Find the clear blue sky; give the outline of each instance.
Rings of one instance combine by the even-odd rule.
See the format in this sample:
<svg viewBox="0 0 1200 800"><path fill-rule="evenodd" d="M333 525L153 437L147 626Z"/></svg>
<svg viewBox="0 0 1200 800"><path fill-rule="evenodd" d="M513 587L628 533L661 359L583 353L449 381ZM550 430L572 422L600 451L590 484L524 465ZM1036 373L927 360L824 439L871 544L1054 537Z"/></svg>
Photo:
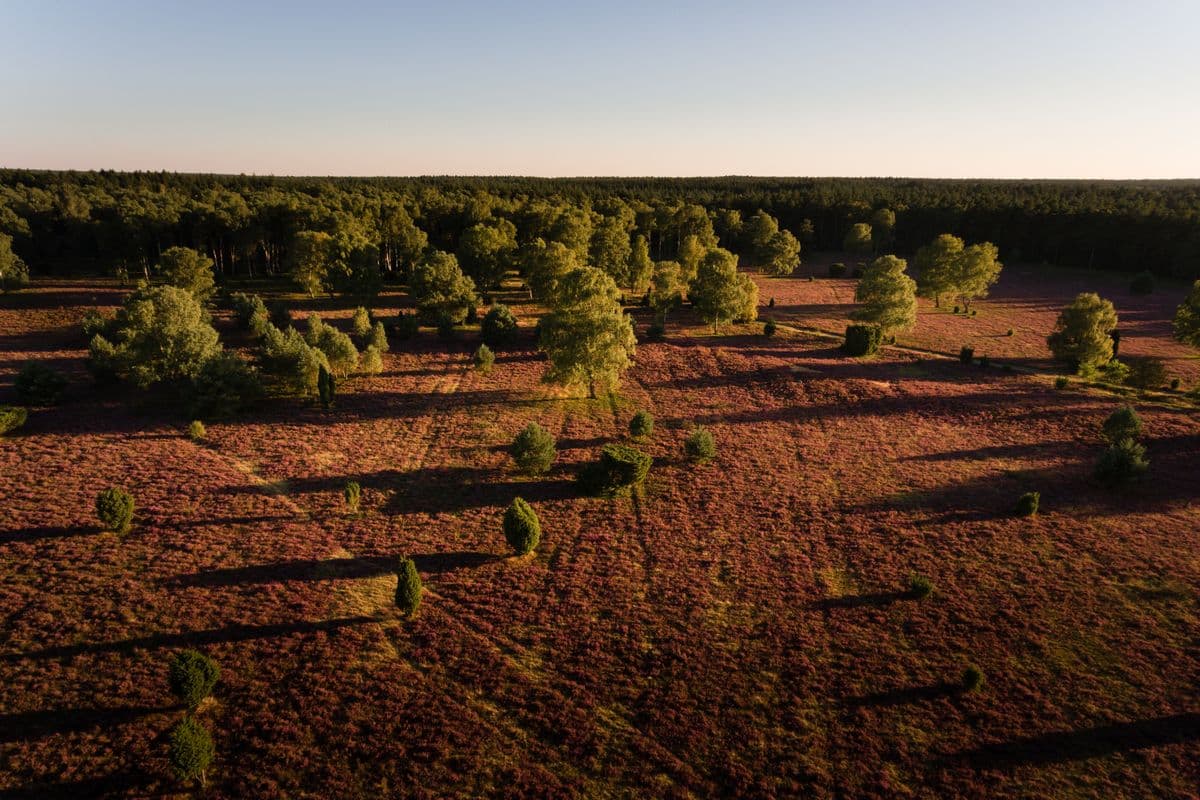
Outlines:
<svg viewBox="0 0 1200 800"><path fill-rule="evenodd" d="M590 2L241 2L0 0L0 165L9 167L153 169L287 174L778 175L898 175L964 177L1200 177L1200 0L989 2Z"/></svg>

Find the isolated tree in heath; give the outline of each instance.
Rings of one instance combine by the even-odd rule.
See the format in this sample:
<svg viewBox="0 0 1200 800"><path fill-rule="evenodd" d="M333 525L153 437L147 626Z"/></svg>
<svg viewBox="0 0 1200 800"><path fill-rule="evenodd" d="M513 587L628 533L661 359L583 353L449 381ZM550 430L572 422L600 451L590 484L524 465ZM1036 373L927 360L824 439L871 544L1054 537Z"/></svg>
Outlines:
<svg viewBox="0 0 1200 800"><path fill-rule="evenodd" d="M931 244L920 247L914 257L914 267L917 272L918 291L921 296L934 299L936 307L940 307L940 300L942 296L952 293L955 289L959 260L965 248L963 240L950 234L941 234Z"/></svg>
<svg viewBox="0 0 1200 800"><path fill-rule="evenodd" d="M870 223L860 223L853 224L843 239L843 248L848 252L865 254L871 252L873 247L872 230Z"/></svg>
<svg viewBox="0 0 1200 800"><path fill-rule="evenodd" d="M523 556L533 551L537 546L540 540L541 529L537 515L529 504L518 496L506 511L503 520L503 531L507 542L518 556Z"/></svg>
<svg viewBox="0 0 1200 800"><path fill-rule="evenodd" d="M398 580L395 598L397 608L410 616L415 615L420 606L423 584L414 561L406 557L401 557L397 566L397 576Z"/></svg>
<svg viewBox="0 0 1200 800"><path fill-rule="evenodd" d="M200 303L206 302L215 291L214 275L213 271L214 263L212 259L194 249L183 247L170 247L160 255L159 265L165 278L172 285L188 291Z"/></svg>
<svg viewBox="0 0 1200 800"><path fill-rule="evenodd" d="M432 251L414 268L410 281L410 289L423 322L434 325L441 319L447 319L454 324L460 324L466 319L468 310L476 301L475 285L472 279L463 274L454 255L440 251Z"/></svg>
<svg viewBox="0 0 1200 800"><path fill-rule="evenodd" d="M1173 322L1173 332L1176 339L1181 342L1200 348L1200 279L1193 284L1188 295L1177 310Z"/></svg>
<svg viewBox="0 0 1200 800"><path fill-rule="evenodd" d="M546 377L549 381L567 386L586 385L589 398L595 398L597 386L607 389L615 387L622 373L630 366L636 343L631 320L623 311L620 304L620 293L612 278L596 268L586 267L571 271L558 282L556 307L543 318L540 328L539 347L547 354L550 364Z"/></svg>
<svg viewBox="0 0 1200 800"><path fill-rule="evenodd" d="M910 328L915 324L917 307L916 296L916 282L905 273L906 261L893 255L878 257L865 269L862 278L856 288L855 299L862 306L851 314L854 319L879 325L885 335Z"/></svg>
<svg viewBox="0 0 1200 800"><path fill-rule="evenodd" d="M1100 366L1111 360L1113 356L1113 345L1111 333L1117 326L1118 319L1112 303L1093 293L1081 293L1060 313L1053 331L1047 338L1047 344L1057 359L1068 363L1077 369Z"/></svg>
<svg viewBox="0 0 1200 800"><path fill-rule="evenodd" d="M197 780L203 788L206 784L206 775L215 753L215 748L209 731L193 717L188 716L181 721L171 730L169 738L169 748L168 759L173 772L178 780L186 784Z"/></svg>
<svg viewBox="0 0 1200 800"><path fill-rule="evenodd" d="M800 263L800 243L793 234L786 230L781 230L773 234L763 247L760 262L763 268L768 274L779 277L791 276Z"/></svg>
<svg viewBox="0 0 1200 800"><path fill-rule="evenodd" d="M707 253L700 263L696 276L689 289L689 295L700 319L713 326L715 332L719 326L750 315L746 321L753 321L757 310L748 306L757 304L757 288L750 277L739 273L737 269L737 257L724 248L714 248Z"/></svg>
<svg viewBox="0 0 1200 800"><path fill-rule="evenodd" d="M954 265L952 288L954 295L962 302L964 309L969 310L972 300L986 297L991 286L998 280L1002 267L998 259L998 248L989 241L965 247L959 255Z"/></svg>

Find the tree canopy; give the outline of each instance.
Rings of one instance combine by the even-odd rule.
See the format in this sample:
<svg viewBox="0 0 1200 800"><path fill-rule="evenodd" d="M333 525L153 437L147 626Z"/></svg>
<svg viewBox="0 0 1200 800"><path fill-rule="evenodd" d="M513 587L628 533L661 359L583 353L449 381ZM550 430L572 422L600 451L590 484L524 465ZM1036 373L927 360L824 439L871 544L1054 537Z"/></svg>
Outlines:
<svg viewBox="0 0 1200 800"><path fill-rule="evenodd" d="M1081 293L1060 313L1053 331L1046 341L1056 358L1080 369L1102 365L1113 358L1112 331L1116 328L1118 319L1112 303L1093 293Z"/></svg>
<svg viewBox="0 0 1200 800"><path fill-rule="evenodd" d="M547 380L567 386L586 385L589 397L595 398L597 387L610 390L616 386L622 373L630 366L635 347L635 339L631 320L621 309L619 290L611 277L593 266L573 269L559 280L555 308L541 321L539 346L547 354L550 364L547 374Z"/></svg>
<svg viewBox="0 0 1200 800"><path fill-rule="evenodd" d="M916 295L916 282L905 273L907 265L905 260L888 254L875 259L865 270L856 288L855 299L862 306L851 314L854 319L879 325L885 335L908 329L915 325L917 308Z"/></svg>

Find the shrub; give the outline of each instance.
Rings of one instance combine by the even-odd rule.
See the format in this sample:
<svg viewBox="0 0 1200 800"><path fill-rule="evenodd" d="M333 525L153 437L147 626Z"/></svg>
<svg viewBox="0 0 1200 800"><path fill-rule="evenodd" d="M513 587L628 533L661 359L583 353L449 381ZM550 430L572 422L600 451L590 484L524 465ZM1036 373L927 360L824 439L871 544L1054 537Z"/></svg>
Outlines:
<svg viewBox="0 0 1200 800"><path fill-rule="evenodd" d="M841 278L846 275L847 269L845 263L834 263L829 266L828 272L829 278Z"/></svg>
<svg viewBox="0 0 1200 800"><path fill-rule="evenodd" d="M1016 505L1016 512L1019 516L1028 517L1038 514L1040 503L1040 492L1034 492L1028 492L1020 496Z"/></svg>
<svg viewBox="0 0 1200 800"><path fill-rule="evenodd" d="M960 313L960 306L956 305L953 308L953 309L952 313L956 315Z"/></svg>
<svg viewBox="0 0 1200 800"><path fill-rule="evenodd" d="M86 312L83 317L81 323L81 327L85 338L90 341L96 335L106 336L110 333L109 328L111 320L96 310L92 309Z"/></svg>
<svg viewBox="0 0 1200 800"><path fill-rule="evenodd" d="M977 309L971 309L969 313L971 317L975 317L977 314Z"/></svg>
<svg viewBox="0 0 1200 800"><path fill-rule="evenodd" d="M422 590L422 582L414 562L410 558L401 557L398 566L397 576L398 580L395 598L397 608L409 615L415 615L420 606Z"/></svg>
<svg viewBox="0 0 1200 800"><path fill-rule="evenodd" d="M132 496L122 488L112 487L98 493L95 502L95 506L97 517L105 529L120 534L127 533L130 529L135 504Z"/></svg>
<svg viewBox="0 0 1200 800"><path fill-rule="evenodd" d="M307 318L308 330L304 338L308 345L321 351L326 357L329 371L337 378L344 377L354 372L358 365L359 353L348 335L325 323L318 314L314 313Z"/></svg>
<svg viewBox="0 0 1200 800"><path fill-rule="evenodd" d="M456 328L456 324L452 317L448 315L442 315L437 319L436 326L437 332L439 337L444 340L451 340L456 338L457 333Z"/></svg>
<svg viewBox="0 0 1200 800"><path fill-rule="evenodd" d="M263 395L263 388L256 371L235 353L226 351L206 362L191 382L191 392L188 405L190 415L204 419L226 419L256 404Z"/></svg>
<svg viewBox="0 0 1200 800"><path fill-rule="evenodd" d="M1135 409L1130 406L1123 406L1112 413L1103 423L1101 429L1102 437L1111 444L1115 444L1125 439L1135 439L1142 435L1143 429L1143 424Z"/></svg>
<svg viewBox="0 0 1200 800"><path fill-rule="evenodd" d="M654 427L654 418L650 413L644 410L640 410L632 416L629 425L629 434L635 438L646 438L652 435Z"/></svg>
<svg viewBox="0 0 1200 800"><path fill-rule="evenodd" d="M206 783L206 773L215 754L215 748L209 732L194 717L186 717L172 729L169 739L169 761L172 771L180 782L187 783L198 780L203 788Z"/></svg>
<svg viewBox="0 0 1200 800"><path fill-rule="evenodd" d="M856 357L871 355L877 353L882 340L882 330L878 325L862 324L847 325L843 348L848 355Z"/></svg>
<svg viewBox="0 0 1200 800"><path fill-rule="evenodd" d="M281 300L277 300L271 304L269 311L269 322L281 331L285 331L292 327L292 320L290 311L285 303Z"/></svg>
<svg viewBox="0 0 1200 800"><path fill-rule="evenodd" d="M220 669L215 662L203 654L193 650L186 650L176 654L168 665L168 683L172 694L190 710L195 710L204 699L210 695L220 677Z"/></svg>
<svg viewBox="0 0 1200 800"><path fill-rule="evenodd" d="M360 360L359 369L362 374L373 375L381 373L383 369L383 363L381 354L378 348L373 345L368 345L363 352Z"/></svg>
<svg viewBox="0 0 1200 800"><path fill-rule="evenodd" d="M230 300L236 322L243 329L248 330L257 336L264 333L267 325L271 320L268 310L261 298L256 295L249 295L239 292L231 295Z"/></svg>
<svg viewBox="0 0 1200 800"><path fill-rule="evenodd" d="M368 348L373 347L381 354L389 351L389 345L385 327L381 321L376 321L372 327L368 336L366 342Z"/></svg>
<svg viewBox="0 0 1200 800"><path fill-rule="evenodd" d="M418 316L414 313L408 313L400 312L393 324L393 332L396 337L402 340L410 339L418 335L420 322Z"/></svg>
<svg viewBox="0 0 1200 800"><path fill-rule="evenodd" d="M1014 336L1014 329L1010 328L1008 328L1006 336L1010 337Z"/></svg>
<svg viewBox="0 0 1200 800"><path fill-rule="evenodd" d="M19 400L23 405L37 407L52 406L59 402L67 384L67 379L63 374L38 361L27 361L15 377L14 388Z"/></svg>
<svg viewBox="0 0 1200 800"><path fill-rule="evenodd" d="M505 305L498 304L492 306L484 316L481 326L481 337L483 342L492 348L502 348L510 345L515 341L518 331L518 322L511 310Z"/></svg>
<svg viewBox="0 0 1200 800"><path fill-rule="evenodd" d="M985 678L983 672L977 667L973 665L969 665L964 670L961 677L961 685L964 692L972 693L981 690L985 682Z"/></svg>
<svg viewBox="0 0 1200 800"><path fill-rule="evenodd" d="M646 335L647 341L662 341L665 337L665 324L656 320L647 327Z"/></svg>
<svg viewBox="0 0 1200 800"><path fill-rule="evenodd" d="M1065 376L1058 376L1055 380L1055 388L1061 390L1065 389L1069 386L1070 382L1069 378Z"/></svg>
<svg viewBox="0 0 1200 800"><path fill-rule="evenodd" d="M343 495L348 508L353 514L358 512L362 493L360 484L355 481L348 481L345 485Z"/></svg>
<svg viewBox="0 0 1200 800"><path fill-rule="evenodd" d="M711 432L702 427L697 427L691 431L685 441L684 446L685 453L689 459L695 462L705 462L712 459L716 454L715 442Z"/></svg>
<svg viewBox="0 0 1200 800"><path fill-rule="evenodd" d="M1100 366L1088 364L1080 366L1079 375L1089 381L1095 381L1118 385L1124 384L1128 379L1131 373L1130 367L1123 362L1115 358Z"/></svg>
<svg viewBox="0 0 1200 800"><path fill-rule="evenodd" d="M191 440L197 442L203 441L206 437L206 428L201 420L197 419L191 422L188 427L188 435Z"/></svg>
<svg viewBox="0 0 1200 800"><path fill-rule="evenodd" d="M372 322L370 314L365 307L359 306L354 312L351 321L351 330L354 336L364 340L370 333L372 328Z"/></svg>
<svg viewBox="0 0 1200 800"><path fill-rule="evenodd" d="M541 474L548 471L556 456L555 438L536 422L530 422L515 438L510 450L512 457L521 471L531 475Z"/></svg>
<svg viewBox="0 0 1200 800"><path fill-rule="evenodd" d="M28 412L24 407L18 406L0 406L0 436L5 435L24 426L27 420Z"/></svg>
<svg viewBox="0 0 1200 800"><path fill-rule="evenodd" d="M585 494L608 496L614 495L628 488L641 484L648 474L652 463L652 458L633 447L616 444L604 445L601 451L599 461L588 465L581 470L577 479L581 489Z"/></svg>
<svg viewBox="0 0 1200 800"><path fill-rule="evenodd" d="M960 362L964 364L972 364L974 357L974 349L969 346L963 346L960 350Z"/></svg>
<svg viewBox="0 0 1200 800"><path fill-rule="evenodd" d="M1155 279L1152 273L1148 271L1139 272L1132 280L1129 289L1131 294L1136 295L1147 295L1153 293L1155 286Z"/></svg>
<svg viewBox="0 0 1200 800"><path fill-rule="evenodd" d="M273 324L268 326L261 344L260 359L264 372L276 379L285 391L302 396L310 395L317 391L320 369L328 367L328 361L323 352L310 346L294 328L289 328L284 332Z"/></svg>
<svg viewBox="0 0 1200 800"><path fill-rule="evenodd" d="M475 370L485 375L490 374L494 364L495 358L494 354L487 344L485 343L479 345L473 356L473 365Z"/></svg>
<svg viewBox="0 0 1200 800"><path fill-rule="evenodd" d="M1167 383L1167 376L1165 364L1161 359L1154 357L1140 357L1136 358L1127 358L1126 363L1129 372L1125 378L1125 384L1141 389L1151 389L1160 388Z"/></svg>
<svg viewBox="0 0 1200 800"><path fill-rule="evenodd" d="M1148 468L1149 463L1145 456L1146 448L1132 439L1125 438L1107 448L1102 454L1095 467L1094 476L1103 485L1113 487L1127 482L1143 474Z"/></svg>
<svg viewBox="0 0 1200 800"><path fill-rule="evenodd" d="M1180 387L1181 383L1180 378L1173 378L1170 382L1170 389L1173 391L1178 391Z"/></svg>
<svg viewBox="0 0 1200 800"><path fill-rule="evenodd" d="M926 576L915 573L909 576L908 585L908 594L912 597L918 599L924 599L930 596L934 590L934 583Z"/></svg>
<svg viewBox="0 0 1200 800"><path fill-rule="evenodd" d="M540 539L540 524L535 512L529 504L518 496L506 511L503 520L503 532L508 543L517 555L525 555L536 548Z"/></svg>
<svg viewBox="0 0 1200 800"><path fill-rule="evenodd" d="M768 337L774 336L777 330L777 325L773 319L769 318L764 322L763 329L763 334Z"/></svg>
<svg viewBox="0 0 1200 800"><path fill-rule="evenodd" d="M322 406L325 410L329 410L333 406L336 392L336 380L330 371L322 364L319 368L317 386L318 396Z"/></svg>
<svg viewBox="0 0 1200 800"><path fill-rule="evenodd" d="M472 325L478 322L478 311L475 304L471 303L467 308L464 324L468 325Z"/></svg>

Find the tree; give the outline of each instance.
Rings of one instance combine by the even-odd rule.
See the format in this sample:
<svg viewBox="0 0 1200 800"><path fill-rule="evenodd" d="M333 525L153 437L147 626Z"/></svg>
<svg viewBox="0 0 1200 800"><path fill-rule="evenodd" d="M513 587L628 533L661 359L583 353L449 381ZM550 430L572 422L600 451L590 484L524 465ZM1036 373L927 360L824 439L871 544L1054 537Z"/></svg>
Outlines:
<svg viewBox="0 0 1200 800"><path fill-rule="evenodd" d="M629 432L631 436L637 439L642 439L647 438L652 435L654 428L654 416L649 412L644 410L640 410L633 415L630 421L629 428Z"/></svg>
<svg viewBox="0 0 1200 800"><path fill-rule="evenodd" d="M481 343L473 354L472 361L474 369L482 375L489 375L495 362L495 356L493 352L486 343Z"/></svg>
<svg viewBox="0 0 1200 800"><path fill-rule="evenodd" d="M457 259L464 273L471 277L478 286L493 288L498 286L512 263L516 252L516 228L509 220L501 219L488 224L477 224L463 232L456 251Z"/></svg>
<svg viewBox="0 0 1200 800"><path fill-rule="evenodd" d="M648 241L644 235L638 235L634 239L629 259L628 278L628 286L636 293L640 293L646 290L654 271L654 265L650 258Z"/></svg>
<svg viewBox="0 0 1200 800"><path fill-rule="evenodd" d="M214 275L213 271L214 263L212 259L193 249L184 247L172 247L162 252L159 262L160 269L170 284L187 291L201 303L205 303L215 291Z"/></svg>
<svg viewBox="0 0 1200 800"><path fill-rule="evenodd" d="M494 349L509 346L515 341L518 330L518 322L516 317L508 307L502 304L495 304L488 311L481 322L481 338L485 344Z"/></svg>
<svg viewBox="0 0 1200 800"><path fill-rule="evenodd" d="M712 325L715 332L721 325L750 316L746 321L753 321L757 314L757 288L749 276L738 273L736 256L722 248L714 248L708 252L700 263L696 276L689 289L689 294L698 315L703 321Z"/></svg>
<svg viewBox="0 0 1200 800"><path fill-rule="evenodd" d="M916 296L916 282L905 273L906 261L893 255L878 257L864 270L862 278L856 287L855 300L863 306L850 315L856 320L877 324L886 336L894 331L907 330L915 324L917 307Z"/></svg>
<svg viewBox="0 0 1200 800"><path fill-rule="evenodd" d="M28 284L29 280L29 273L25 262L13 252L11 245L14 238L4 233L0 233L0 293L20 288Z"/></svg>
<svg viewBox="0 0 1200 800"><path fill-rule="evenodd" d="M685 285L689 284L694 280L700 264L706 254L707 250L698 236L691 235L683 238L678 249L678 262L681 268L681 274L682 280Z"/></svg>
<svg viewBox="0 0 1200 800"><path fill-rule="evenodd" d="M685 453L690 460L701 463L711 460L716 454L716 448L713 436L706 428L698 427L692 430L685 441L684 446Z"/></svg>
<svg viewBox="0 0 1200 800"><path fill-rule="evenodd" d="M742 228L742 237L744 244L744 252L748 253L758 265L765 265L771 256L768 250L770 242L780 231L777 220L769 214L760 209L746 220Z"/></svg>
<svg viewBox="0 0 1200 800"><path fill-rule="evenodd" d="M203 788L206 784L206 774L215 754L215 748L210 734L195 718L190 716L185 718L172 729L169 739L169 762L173 772L180 782L187 783L198 780Z"/></svg>
<svg viewBox="0 0 1200 800"><path fill-rule="evenodd" d="M1176 339L1181 342L1200 348L1200 280L1196 280L1189 293L1177 310L1173 323L1173 332Z"/></svg>
<svg viewBox="0 0 1200 800"><path fill-rule="evenodd" d="M792 275L800 263L800 244L793 234L786 230L776 231L763 247L760 262L768 274L779 277L786 277Z"/></svg>
<svg viewBox="0 0 1200 800"><path fill-rule="evenodd" d="M1059 315L1054 330L1047 338L1047 344L1057 359L1071 364L1078 369L1103 365L1113 357L1113 345L1111 333L1117 326L1118 318L1111 302L1103 299L1094 293L1081 293Z"/></svg>
<svg viewBox="0 0 1200 800"><path fill-rule="evenodd" d="M917 271L918 292L923 297L934 298L936 307L940 307L940 299L942 295L952 293L955 289L960 258L965 248L963 240L950 234L941 234L931 244L920 247L914 258L914 266Z"/></svg>
<svg viewBox="0 0 1200 800"><path fill-rule="evenodd" d="M119 534L127 533L130 529L134 508L134 500L131 494L119 487L112 487L98 493L95 502L95 506L97 517L106 530Z"/></svg>
<svg viewBox="0 0 1200 800"><path fill-rule="evenodd" d="M860 222L853 224L843 239L843 248L848 251L856 253L870 253L873 247L872 229L870 224Z"/></svg>
<svg viewBox="0 0 1200 800"><path fill-rule="evenodd" d="M221 353L218 332L212 327L209 316L189 292L174 286L150 286L143 284L125 300L113 323L113 342L97 333L89 344L90 358L100 370L131 379L141 389L157 383L195 377L206 362Z"/></svg>
<svg viewBox="0 0 1200 800"><path fill-rule="evenodd" d="M536 422L530 422L514 439L510 452L519 469L526 474L535 475L548 471L556 456L555 438Z"/></svg>
<svg viewBox="0 0 1200 800"><path fill-rule="evenodd" d="M285 333L273 325L268 325L260 345L259 358L263 372L275 379L285 391L303 396L310 395L318 391L319 374L321 369L329 370L328 361L324 353L308 344L303 337L295 328L289 327Z"/></svg>
<svg viewBox="0 0 1200 800"><path fill-rule="evenodd" d="M186 650L178 653L172 658L168 666L168 684L172 693L189 710L195 710L205 698L211 694L220 676L219 666L210 658L194 650Z"/></svg>
<svg viewBox="0 0 1200 800"><path fill-rule="evenodd" d="M423 585L415 564L411 558L401 557L398 564L397 575L398 580L395 598L397 608L410 616L415 615L420 605Z"/></svg>
<svg viewBox="0 0 1200 800"><path fill-rule="evenodd" d="M360 306L354 311L351 321L351 326L353 334L361 339L365 338L371 331L372 323L369 311L364 307Z"/></svg>
<svg viewBox="0 0 1200 800"><path fill-rule="evenodd" d="M967 246L955 261L951 288L958 299L963 303L964 309L969 310L971 301L986 297L989 289L998 279L1002 266L998 259L998 248L989 242Z"/></svg>
<svg viewBox="0 0 1200 800"><path fill-rule="evenodd" d="M334 377L323 363L318 366L317 389L318 396L323 409L327 411L333 407L336 390L336 385Z"/></svg>
<svg viewBox="0 0 1200 800"><path fill-rule="evenodd" d="M1112 413L1102 425L1101 432L1104 439L1111 444L1115 444L1125 439L1137 439L1143 433L1143 424L1140 417L1132 406L1123 406Z"/></svg>
<svg viewBox="0 0 1200 800"><path fill-rule="evenodd" d="M558 282L570 272L584 266L575 252L561 242L553 241L548 242L538 239L523 249L521 260L527 284L533 296L542 303L552 305L556 297Z"/></svg>
<svg viewBox="0 0 1200 800"><path fill-rule="evenodd" d="M206 361L192 381L188 401L189 413L195 417L212 420L227 419L254 405L263 396L263 388L256 371L234 352L226 351Z"/></svg>
<svg viewBox="0 0 1200 800"><path fill-rule="evenodd" d="M461 271L455 256L441 251L432 251L415 267L410 283L410 290L425 324L436 324L441 317L448 317L453 324L461 324L466 318L468 309L476 302L475 283Z"/></svg>
<svg viewBox="0 0 1200 800"><path fill-rule="evenodd" d="M341 378L348 376L358 367L359 354L350 337L343 332L325 323L317 313L312 312L307 319L307 331L304 338L308 345L320 351L325 355L328 368L334 377Z"/></svg>
<svg viewBox="0 0 1200 800"><path fill-rule="evenodd" d="M16 377L14 383L14 388L18 399L23 405L36 407L57 405L64 392L67 384L67 377L60 372L45 365L42 361L33 360L25 362Z"/></svg>
<svg viewBox="0 0 1200 800"><path fill-rule="evenodd" d="M305 230L297 233L292 241L290 274L293 281L312 298L318 293L325 291L333 243L332 236L323 232Z"/></svg>
<svg viewBox="0 0 1200 800"><path fill-rule="evenodd" d="M528 554L536 548L539 542L541 531L538 517L530 505L520 497L516 497L505 513L503 520L503 531L507 542L517 555L522 556Z"/></svg>
<svg viewBox="0 0 1200 800"><path fill-rule="evenodd" d="M1115 487L1128 482L1146 472L1149 466L1145 447L1131 438L1124 438L1109 446L1101 455L1094 469L1094 477L1104 486Z"/></svg>
<svg viewBox="0 0 1200 800"><path fill-rule="evenodd" d="M591 265L602 270L611 277L618 286L631 286L629 264L632 253L629 231L623 220L617 217L605 217L594 230L591 239L589 251Z"/></svg>
<svg viewBox="0 0 1200 800"><path fill-rule="evenodd" d="M666 314L682 302L686 284L683 280L683 271L681 265L674 261L655 261L650 292L650 304L659 316L665 318Z"/></svg>
<svg viewBox="0 0 1200 800"><path fill-rule="evenodd" d="M891 246L894 240L894 230L896 222L895 212L888 208L879 208L872 214L871 221L872 249L875 254Z"/></svg>
<svg viewBox="0 0 1200 800"><path fill-rule="evenodd" d="M595 399L597 384L609 390L618 383L620 375L630 366L636 343L631 320L622 311L619 291L610 277L596 268L586 267L571 271L559 281L557 303L553 311L542 320L538 347L547 353L550 363L546 380L568 386L583 384L588 387L588 396Z"/></svg>

